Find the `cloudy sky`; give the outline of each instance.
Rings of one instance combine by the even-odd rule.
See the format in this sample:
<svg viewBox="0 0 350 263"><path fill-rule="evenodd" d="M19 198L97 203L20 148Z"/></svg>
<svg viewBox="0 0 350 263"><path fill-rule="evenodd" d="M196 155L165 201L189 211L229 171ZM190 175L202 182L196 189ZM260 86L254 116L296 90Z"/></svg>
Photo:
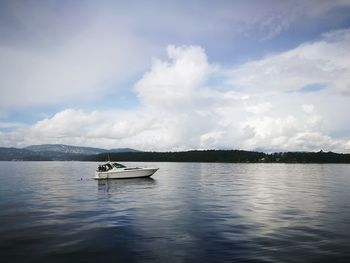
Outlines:
<svg viewBox="0 0 350 263"><path fill-rule="evenodd" d="M270 151L324 151L350 152L350 0L328 1L319 0L299 1L286 0L228 1L39 1L0 1L0 147L22 147L33 144L58 143L107 148L129 147L142 150L235 149Z"/></svg>

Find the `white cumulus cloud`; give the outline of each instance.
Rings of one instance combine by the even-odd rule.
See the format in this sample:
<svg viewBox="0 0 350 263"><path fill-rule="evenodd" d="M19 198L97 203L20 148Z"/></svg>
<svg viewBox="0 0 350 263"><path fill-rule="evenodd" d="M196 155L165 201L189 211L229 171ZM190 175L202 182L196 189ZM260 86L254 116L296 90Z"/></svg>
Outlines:
<svg viewBox="0 0 350 263"><path fill-rule="evenodd" d="M136 85L136 92L143 103L147 106L168 108L190 106L195 102L197 97L203 96L203 86L213 67L208 63L206 54L202 48L197 46L185 46L181 47L169 46L167 49L167 54L171 62L154 59L152 65L151 70L145 74L142 78Z"/></svg>
<svg viewBox="0 0 350 263"><path fill-rule="evenodd" d="M68 109L57 113L53 116L40 121L30 127L23 127L0 134L1 141L11 146L15 140L20 146L36 143L63 143L113 148L118 147L130 147L142 150L182 150L186 149L231 148L251 150L320 150L349 151L349 137L339 136L339 129L346 129L346 124L350 120L348 114L337 114L349 110L349 97L344 94L348 77L350 56L345 47L348 42L349 31L332 33L317 42L307 43L290 51L278 54L229 69L216 64L210 63L204 49L198 46L168 46L167 51L168 59L155 58L149 70L136 82L134 90L143 106L134 110L122 111L84 111L76 109ZM300 88L317 80L327 84L327 89L313 91L309 93L300 92ZM336 120L344 125L330 128ZM210 82L214 78L221 78L218 82ZM219 83L228 83L232 84L223 86ZM338 104L334 106L326 101ZM295 89L299 92L289 92Z"/></svg>
<svg viewBox="0 0 350 263"><path fill-rule="evenodd" d="M279 91L292 91L299 90L308 85L321 84L336 91L350 94L350 48L350 29L327 33L324 34L321 40L314 42L306 43L286 52L268 56L260 60L249 62L231 70L229 74L229 83L234 86L250 90L256 92Z"/></svg>

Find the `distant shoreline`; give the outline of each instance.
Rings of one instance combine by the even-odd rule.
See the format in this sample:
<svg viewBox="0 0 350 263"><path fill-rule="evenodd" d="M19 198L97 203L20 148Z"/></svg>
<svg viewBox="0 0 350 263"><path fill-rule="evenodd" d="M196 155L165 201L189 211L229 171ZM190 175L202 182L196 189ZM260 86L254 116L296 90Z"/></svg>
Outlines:
<svg viewBox="0 0 350 263"><path fill-rule="evenodd" d="M345 154L329 152L289 152L271 153L271 154L260 152L236 150L204 150L200 151L168 152L144 152L122 153L110 153L108 154L104 153L92 156L86 156L83 161L97 161L102 162L108 160L109 157L111 161L131 161L154 162L196 162L219 163L350 163L350 154Z"/></svg>
<svg viewBox="0 0 350 263"><path fill-rule="evenodd" d="M320 152L286 152L268 153L252 151L234 150L200 150L173 152L143 152L139 151L127 152L105 152L93 154L51 151L33 151L25 149L11 148L0 147L0 161L89 161L104 162L108 160L121 162L125 161L156 162L196 162L219 163L350 163L350 154L318 151Z"/></svg>

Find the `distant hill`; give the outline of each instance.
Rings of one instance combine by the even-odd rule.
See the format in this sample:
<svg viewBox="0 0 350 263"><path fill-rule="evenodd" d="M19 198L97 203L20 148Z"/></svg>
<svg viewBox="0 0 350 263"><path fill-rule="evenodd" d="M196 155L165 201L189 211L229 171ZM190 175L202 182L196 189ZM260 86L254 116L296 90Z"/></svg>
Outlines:
<svg viewBox="0 0 350 263"><path fill-rule="evenodd" d="M155 162L208 162L231 163L350 163L350 154L345 154L329 152L289 152L269 153L251 151L235 150L207 150L195 151L173 152L143 152L128 148L109 149L105 149L89 147L84 147L56 144L47 144L43 145L35 145L26 147L21 149L17 148L10 148L0 147L0 161L96 161L103 162L109 159L112 161L132 161Z"/></svg>
<svg viewBox="0 0 350 263"><path fill-rule="evenodd" d="M230 163L350 163L350 154L345 154L329 152L284 152L267 154L262 152L235 150L202 150L200 151L170 152L134 152L114 153L110 153L109 157L111 161L132 161L155 162L207 162ZM95 155L86 155L83 160L90 161L97 161L102 162L108 159L106 153L102 153Z"/></svg>
<svg viewBox="0 0 350 263"><path fill-rule="evenodd" d="M52 160L49 157L41 155L42 154L38 153L25 149L12 148L0 147L0 161L48 161Z"/></svg>
<svg viewBox="0 0 350 263"><path fill-rule="evenodd" d="M134 149L128 148L122 148L108 149L98 148L88 147L76 146L60 144L43 144L41 145L33 145L25 147L24 149L30 150L36 152L57 152L61 153L78 154L96 154L108 152L138 152L140 151Z"/></svg>
<svg viewBox="0 0 350 263"><path fill-rule="evenodd" d="M79 160L83 160L85 156L92 156L103 153L114 153L137 152L141 152L135 149L127 148L105 149L100 148L86 147L58 144L43 144L41 145L33 145L23 148L12 148L0 147L0 161L10 161L15 160L32 161L46 161L55 160L60 161Z"/></svg>
<svg viewBox="0 0 350 263"><path fill-rule="evenodd" d="M115 149L110 149L106 151L112 153L125 153L129 152L127 153L134 152L143 152L141 151L129 148L113 148Z"/></svg>
<svg viewBox="0 0 350 263"><path fill-rule="evenodd" d="M36 152L57 152L61 153L78 154L97 154L106 152L109 150L99 148L87 147L75 146L60 144L44 144L40 145L33 145L23 148L29 150Z"/></svg>

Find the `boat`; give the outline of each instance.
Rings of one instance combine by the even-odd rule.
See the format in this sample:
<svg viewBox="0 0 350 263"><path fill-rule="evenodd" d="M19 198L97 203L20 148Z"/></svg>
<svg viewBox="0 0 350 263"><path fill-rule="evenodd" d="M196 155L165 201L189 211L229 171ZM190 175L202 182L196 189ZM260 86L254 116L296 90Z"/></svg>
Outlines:
<svg viewBox="0 0 350 263"><path fill-rule="evenodd" d="M98 166L97 170L96 170L94 179L98 180L103 179L103 180L108 179L117 179L138 178L143 178L152 176L159 168L151 168L131 167L127 167L121 164L117 163L108 162L106 163Z"/></svg>

